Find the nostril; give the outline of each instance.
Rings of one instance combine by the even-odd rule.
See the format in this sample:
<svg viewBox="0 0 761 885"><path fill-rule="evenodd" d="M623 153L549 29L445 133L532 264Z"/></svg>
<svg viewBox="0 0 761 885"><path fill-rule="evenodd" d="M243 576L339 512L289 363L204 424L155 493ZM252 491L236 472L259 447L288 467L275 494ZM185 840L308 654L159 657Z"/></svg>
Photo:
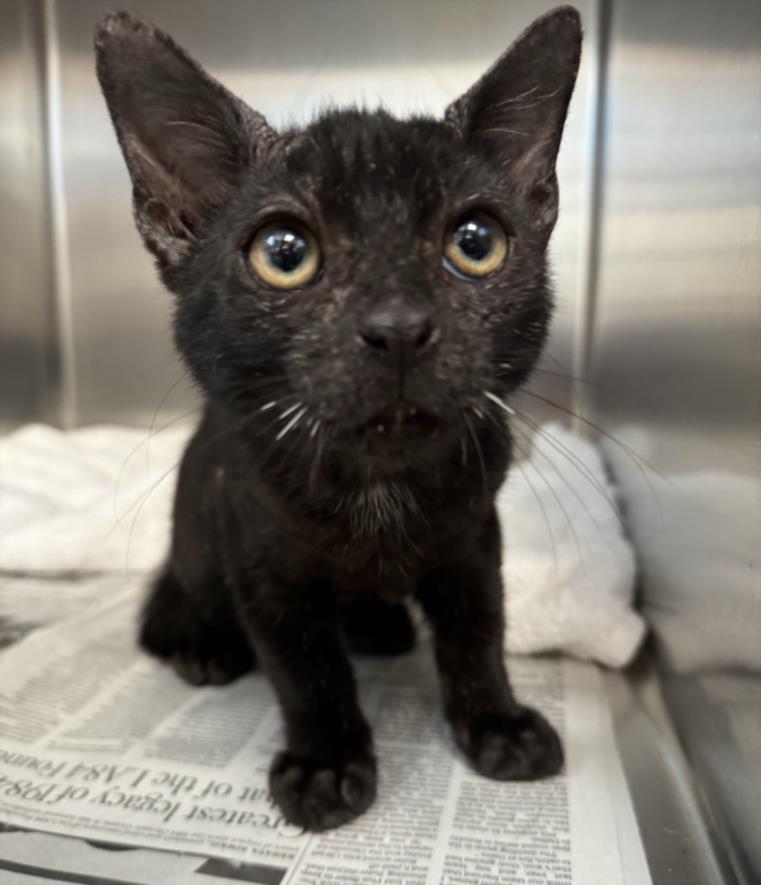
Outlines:
<svg viewBox="0 0 761 885"><path fill-rule="evenodd" d="M433 324L427 319L420 324L418 329L415 330L416 334L414 338L414 345L417 350L422 349L428 342L431 339L433 331Z"/></svg>
<svg viewBox="0 0 761 885"><path fill-rule="evenodd" d="M360 338L368 345L379 350L388 350L388 342L386 336L377 330L371 329L365 329L360 332Z"/></svg>

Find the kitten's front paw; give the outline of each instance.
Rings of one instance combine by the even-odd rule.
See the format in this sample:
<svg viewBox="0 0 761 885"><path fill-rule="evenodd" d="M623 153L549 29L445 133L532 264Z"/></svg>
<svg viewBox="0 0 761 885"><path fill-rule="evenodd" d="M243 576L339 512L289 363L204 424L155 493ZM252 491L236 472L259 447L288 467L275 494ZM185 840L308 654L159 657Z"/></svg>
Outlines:
<svg viewBox="0 0 761 885"><path fill-rule="evenodd" d="M454 733L458 744L480 774L497 780L534 780L558 773L563 766L563 748L557 733L544 717L535 710L525 707L519 707L509 713L484 714L454 723Z"/></svg>
<svg viewBox="0 0 761 885"><path fill-rule="evenodd" d="M243 645L231 646L228 650L187 649L177 650L169 657L168 662L178 676L191 685L200 687L206 685L223 686L233 681L251 670L255 662L254 654Z"/></svg>
<svg viewBox="0 0 761 885"><path fill-rule="evenodd" d="M289 822L312 831L323 831L343 825L366 811L375 799L377 778L375 758L369 753L359 754L334 763L299 756L284 750L276 757L270 770L270 790L274 799Z"/></svg>

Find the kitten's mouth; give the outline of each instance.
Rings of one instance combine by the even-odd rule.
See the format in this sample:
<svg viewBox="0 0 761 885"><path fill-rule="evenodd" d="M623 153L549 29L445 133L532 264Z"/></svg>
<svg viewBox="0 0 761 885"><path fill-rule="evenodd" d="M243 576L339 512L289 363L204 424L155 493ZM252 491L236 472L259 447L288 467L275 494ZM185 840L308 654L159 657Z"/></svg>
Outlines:
<svg viewBox="0 0 761 885"><path fill-rule="evenodd" d="M408 435L439 435L442 428L441 420L429 412L405 404L401 404L394 407L386 409L376 414L361 426L360 431L380 436L387 435L391 436Z"/></svg>

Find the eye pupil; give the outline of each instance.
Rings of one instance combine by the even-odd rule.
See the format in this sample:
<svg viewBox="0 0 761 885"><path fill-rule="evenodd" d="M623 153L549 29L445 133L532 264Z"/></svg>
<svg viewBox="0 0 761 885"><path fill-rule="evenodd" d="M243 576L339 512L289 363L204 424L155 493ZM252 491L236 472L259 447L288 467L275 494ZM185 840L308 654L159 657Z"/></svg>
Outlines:
<svg viewBox="0 0 761 885"><path fill-rule="evenodd" d="M481 261L487 257L491 251L493 239L492 232L489 226L475 219L464 221L455 231L453 237L456 246L466 257L474 261Z"/></svg>
<svg viewBox="0 0 761 885"><path fill-rule="evenodd" d="M493 274L503 266L508 254L508 238L503 226L497 219L483 211L473 211L459 220L450 230L444 243L444 266L452 273L463 278L475 280L487 277Z"/></svg>
<svg viewBox="0 0 761 885"><path fill-rule="evenodd" d="M246 257L251 268L260 282L274 289L291 290L301 288L317 279L322 257L318 242L309 229L301 221L284 219L264 226L256 232L247 250Z"/></svg>
<svg viewBox="0 0 761 885"><path fill-rule="evenodd" d="M286 229L271 231L265 238L264 249L267 259L272 266L283 273L290 273L297 269L304 261L309 250L309 246L305 238L295 231Z"/></svg>

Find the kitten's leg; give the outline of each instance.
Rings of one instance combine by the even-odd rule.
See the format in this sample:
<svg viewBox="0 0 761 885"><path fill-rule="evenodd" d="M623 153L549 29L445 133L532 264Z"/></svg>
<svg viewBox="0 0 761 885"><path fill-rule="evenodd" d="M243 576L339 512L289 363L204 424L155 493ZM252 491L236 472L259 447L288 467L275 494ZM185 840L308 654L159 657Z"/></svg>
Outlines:
<svg viewBox="0 0 761 885"><path fill-rule="evenodd" d="M434 630L435 653L441 681L445 713L451 724L456 741L478 772L488 777L503 780L530 780L558 773L563 763L562 746L556 732L540 713L517 703L510 688L503 659L504 622L502 586L499 565L499 546L495 516L487 527L480 550L473 552L472 556L431 573L420 583L419 598Z"/></svg>
<svg viewBox="0 0 761 885"><path fill-rule="evenodd" d="M209 437L214 438L214 431L207 413L186 448L181 462L174 504L172 542L169 561L155 583L143 609L139 640L144 649L168 662L182 678L193 684L224 684L250 670L255 664L255 658L248 639L237 618L230 589L223 577L224 573L217 544L216 517L210 504L215 500L218 471L213 451L209 446Z"/></svg>
<svg viewBox="0 0 761 885"><path fill-rule="evenodd" d="M220 581L208 583L194 593L186 591L169 566L157 579L143 609L139 641L145 650L167 661L182 679L194 685L225 684L251 670L255 664L255 657L247 637L237 622L229 592Z"/></svg>
<svg viewBox="0 0 761 885"><path fill-rule="evenodd" d="M354 677L339 634L334 604L326 589L318 587L301 588L268 578L240 599L240 607L259 659L271 680L279 700L285 724L287 747L274 760L270 770L270 791L287 819L294 824L310 830L321 831L342 825L365 811L373 802L376 791L376 766L370 730L359 708Z"/></svg>
<svg viewBox="0 0 761 885"><path fill-rule="evenodd" d="M360 654L379 655L398 655L409 651L415 646L415 632L409 611L403 603L391 603L370 597L362 597L340 605L339 618L351 650Z"/></svg>

